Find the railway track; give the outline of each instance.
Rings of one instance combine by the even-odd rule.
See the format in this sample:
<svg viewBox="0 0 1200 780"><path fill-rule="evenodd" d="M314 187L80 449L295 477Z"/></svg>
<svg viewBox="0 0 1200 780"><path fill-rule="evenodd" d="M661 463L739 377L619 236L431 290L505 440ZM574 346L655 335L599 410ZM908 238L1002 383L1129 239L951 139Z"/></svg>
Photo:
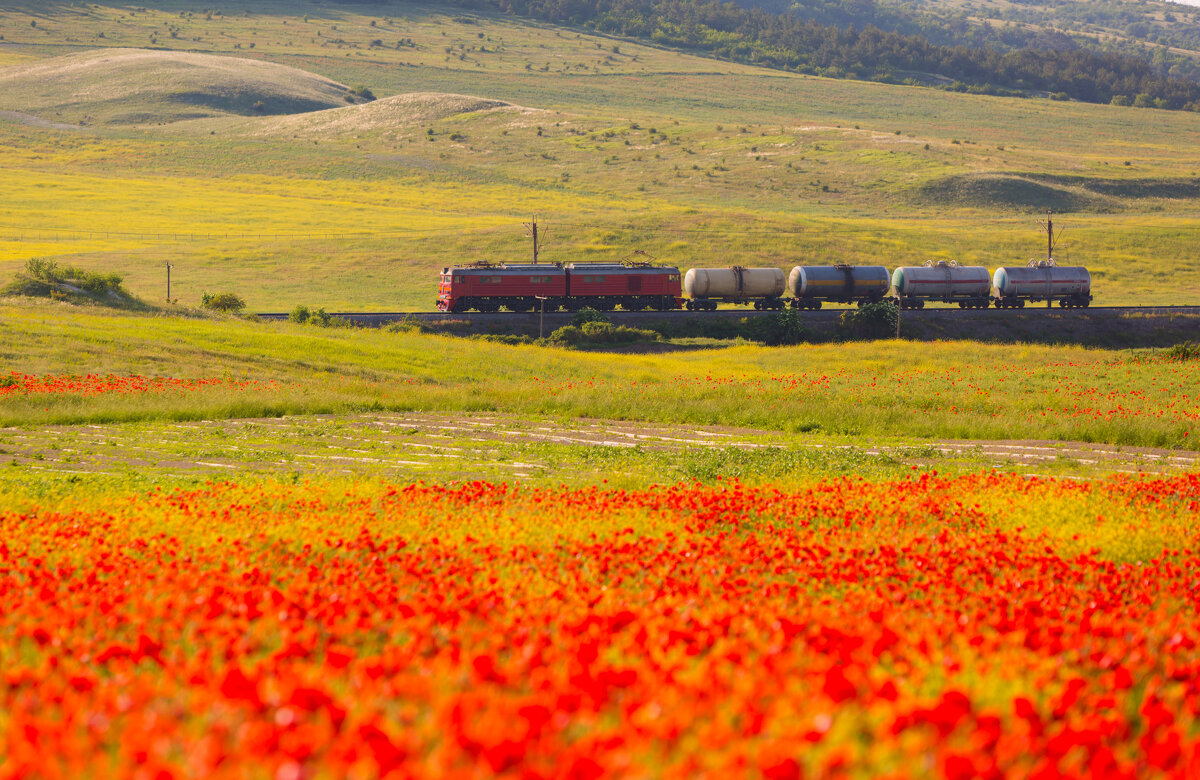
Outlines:
<svg viewBox="0 0 1200 780"><path fill-rule="evenodd" d="M1159 315L1200 315L1200 305L1180 305L1176 306L1093 306L1086 309L1067 309L1036 306L1013 310L986 309L976 310L942 307L902 311L902 320L931 321L948 317L974 319L985 317L1007 320L1025 320L1052 315L1059 315L1082 321L1139 313ZM406 312L332 312L330 316L340 318L357 325L380 326L402 321L425 323L456 321L482 325L498 325L506 323L536 324L541 316L537 313L496 312L492 313ZM717 319L771 316L778 312L755 310L747 307L706 312L691 312L680 310L664 312L650 311L636 312L614 311L605 313L618 321L630 324L650 322ZM851 306L837 306L814 311L800 311L801 318L815 323L836 320L843 312L853 310ZM569 324L573 315L569 312L548 312L543 316L547 328ZM257 313L258 318L271 321L288 320L289 314L285 312Z"/></svg>

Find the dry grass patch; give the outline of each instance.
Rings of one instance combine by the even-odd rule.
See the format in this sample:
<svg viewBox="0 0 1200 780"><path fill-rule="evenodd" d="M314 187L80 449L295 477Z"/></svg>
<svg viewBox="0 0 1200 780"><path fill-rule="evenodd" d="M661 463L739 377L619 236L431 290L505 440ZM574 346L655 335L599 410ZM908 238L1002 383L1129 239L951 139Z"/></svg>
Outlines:
<svg viewBox="0 0 1200 780"><path fill-rule="evenodd" d="M88 51L0 69L0 107L56 119L105 124L134 124L226 115L289 114L345 106L348 100L359 101L344 84L296 68L258 60L178 51L155 51L125 48Z"/></svg>
<svg viewBox="0 0 1200 780"><path fill-rule="evenodd" d="M300 115L273 117L257 121L243 132L251 136L288 136L329 138L360 133L384 132L390 129L436 121L459 115L483 113L544 113L537 109L525 108L504 101L457 94L423 92L392 96L369 103Z"/></svg>

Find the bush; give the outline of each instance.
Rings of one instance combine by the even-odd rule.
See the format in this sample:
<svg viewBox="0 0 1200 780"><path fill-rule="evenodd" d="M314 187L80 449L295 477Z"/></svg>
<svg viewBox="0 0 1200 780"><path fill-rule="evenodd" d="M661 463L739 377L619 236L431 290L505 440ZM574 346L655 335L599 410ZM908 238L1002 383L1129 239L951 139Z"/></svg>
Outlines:
<svg viewBox="0 0 1200 780"><path fill-rule="evenodd" d="M843 312L840 319L840 327L849 335L862 338L886 338L896 335L898 316L897 306L889 302L881 301L867 304L857 309Z"/></svg>
<svg viewBox="0 0 1200 780"><path fill-rule="evenodd" d="M307 322L310 317L310 312L307 306L299 303L289 314L288 319L292 322L302 324Z"/></svg>
<svg viewBox="0 0 1200 780"><path fill-rule="evenodd" d="M238 313L245 309L246 304L244 300L234 293L222 293L212 294L205 292L202 295L202 300L201 304L203 308L228 313Z"/></svg>
<svg viewBox="0 0 1200 780"><path fill-rule="evenodd" d="M1163 351L1162 356L1168 360L1179 361L1200 360L1200 342L1194 342L1188 341L1176 345Z"/></svg>
<svg viewBox="0 0 1200 780"><path fill-rule="evenodd" d="M370 88L365 85L359 84L349 90L350 94L371 102L377 99L373 93Z"/></svg>
<svg viewBox="0 0 1200 780"><path fill-rule="evenodd" d="M662 337L655 331L613 325L609 322L592 321L585 323L581 326L571 325L558 328L546 339L546 343L561 346L567 346L609 344L628 344L646 341L658 341Z"/></svg>
<svg viewBox="0 0 1200 780"><path fill-rule="evenodd" d="M564 346L571 346L582 342L584 338L582 328L572 325L556 328L547 339L547 343Z"/></svg>
<svg viewBox="0 0 1200 780"><path fill-rule="evenodd" d="M795 309L785 309L773 315L760 317L749 320L747 337L769 346L793 345L804 342L807 336L807 330L801 318L799 311Z"/></svg>
<svg viewBox="0 0 1200 780"><path fill-rule="evenodd" d="M572 326L581 327L587 323L596 322L611 323L611 319L604 314L592 308L583 308L573 314L571 322Z"/></svg>
<svg viewBox="0 0 1200 780"><path fill-rule="evenodd" d="M43 258L30 258L23 269L10 283L0 290L0 295L9 296L18 295L82 301L92 301L106 304L130 305L138 302L122 287L123 279L119 274L93 272L69 266L60 268L55 261Z"/></svg>

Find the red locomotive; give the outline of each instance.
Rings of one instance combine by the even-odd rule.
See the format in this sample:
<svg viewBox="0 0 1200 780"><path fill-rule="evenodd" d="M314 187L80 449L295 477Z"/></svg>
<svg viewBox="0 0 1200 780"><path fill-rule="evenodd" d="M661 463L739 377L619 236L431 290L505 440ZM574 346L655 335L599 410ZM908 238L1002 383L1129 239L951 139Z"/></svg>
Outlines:
<svg viewBox="0 0 1200 780"><path fill-rule="evenodd" d="M493 265L483 263L470 266L444 268L441 275L437 308L442 311L465 312L473 309L482 312L495 312L503 308L516 312L528 312L540 307L543 298L546 312L563 308L571 311L586 308L609 312L618 306L630 311L652 309L663 311L682 308L681 274L678 268L637 263L604 264L574 263L563 266L555 264Z"/></svg>

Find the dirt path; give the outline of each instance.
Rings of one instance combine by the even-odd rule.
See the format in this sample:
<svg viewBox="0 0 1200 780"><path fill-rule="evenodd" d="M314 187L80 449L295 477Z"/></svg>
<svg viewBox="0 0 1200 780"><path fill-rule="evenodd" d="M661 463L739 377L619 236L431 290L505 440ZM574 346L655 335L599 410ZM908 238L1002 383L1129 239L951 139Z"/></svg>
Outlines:
<svg viewBox="0 0 1200 780"><path fill-rule="evenodd" d="M0 464L46 471L92 473L223 474L297 472L397 478L515 478L545 475L563 464L562 450L569 447L572 458L590 460L587 451L636 450L640 452L680 453L708 449L758 449L790 446L835 454L841 449L933 469L948 461L972 468L994 467L1023 473L1083 476L1109 472L1157 474L1200 469L1200 452L1055 441L975 441L953 440L881 442L845 438L839 441L750 429L715 426L679 426L591 419L533 421L511 415L412 414L319 415L299 417L121 425L58 426L32 430L0 428Z"/></svg>

